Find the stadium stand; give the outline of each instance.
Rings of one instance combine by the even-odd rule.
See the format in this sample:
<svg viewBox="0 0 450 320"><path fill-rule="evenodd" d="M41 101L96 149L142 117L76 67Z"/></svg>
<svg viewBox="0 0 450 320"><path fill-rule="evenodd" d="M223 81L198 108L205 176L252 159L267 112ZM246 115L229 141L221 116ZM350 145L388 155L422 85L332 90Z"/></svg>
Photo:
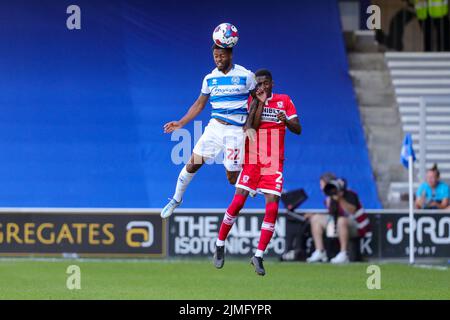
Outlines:
<svg viewBox="0 0 450 320"><path fill-rule="evenodd" d="M424 175L424 170L420 168L420 160L423 153L425 153L424 164L426 168L430 168L434 163L438 163L441 173L441 178L446 181L450 181L450 53L400 53L388 52L385 57L391 75L402 124L403 131L412 134L416 155L419 160L415 164L417 176ZM390 193L392 198L395 194L405 192L407 183L398 182L391 185ZM421 150L420 139L420 121L423 117L424 135L424 146L427 151ZM421 114L420 106L422 98L424 98L425 108L425 115ZM424 176L417 178L423 180Z"/></svg>
<svg viewBox="0 0 450 320"><path fill-rule="evenodd" d="M350 72L357 97L362 120L363 123L371 161L377 185L379 196L384 208L388 208L393 206L388 197L391 184L401 181L407 181L407 173L399 161L399 150L401 149L403 134L400 117L396 101L389 70L383 53L378 53L362 52L358 51L349 53Z"/></svg>
<svg viewBox="0 0 450 320"><path fill-rule="evenodd" d="M180 118L198 95L203 77L213 68L211 53L211 35L213 27L226 20L239 27L240 40L234 54L235 62L253 70L264 67L273 71L277 91L291 95L298 109L304 132L301 137L288 134L286 142L285 187L289 189L304 188L310 197L304 208L324 207L317 180L321 173L327 170L348 178L349 186L357 190L365 208L381 208L378 197L348 67L336 1L270 1L270 17L265 1L248 1L218 8L216 2L204 1L189 2L169 0L155 2L139 1L77 0L82 16L81 30L67 30L67 2L54 0L30 1L19 0L0 3L1 37L0 82L0 149L0 207L161 207L172 194L175 181L182 166L171 163L171 151L177 143L162 132L163 123ZM227 183L222 165L203 167L188 189L183 208L222 208L227 206L235 189ZM258 201L249 201L247 207L261 207L263 202L260 196ZM209 110L205 110L199 119L205 126L209 116ZM192 134L195 126L191 124L186 127Z"/></svg>

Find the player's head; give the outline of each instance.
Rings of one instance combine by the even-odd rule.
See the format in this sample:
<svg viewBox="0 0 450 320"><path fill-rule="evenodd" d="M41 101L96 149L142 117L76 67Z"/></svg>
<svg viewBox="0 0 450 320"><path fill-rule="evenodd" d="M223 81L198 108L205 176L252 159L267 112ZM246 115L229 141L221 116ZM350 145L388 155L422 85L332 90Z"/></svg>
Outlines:
<svg viewBox="0 0 450 320"><path fill-rule="evenodd" d="M212 48L214 61L219 71L224 71L228 69L229 69L232 64L232 57L233 49L231 48L222 48L214 44Z"/></svg>
<svg viewBox="0 0 450 320"><path fill-rule="evenodd" d="M255 72L255 76L257 84L257 87L261 87L267 94L269 97L272 93L273 85L273 81L271 72L269 70L265 69L260 69Z"/></svg>
<svg viewBox="0 0 450 320"><path fill-rule="evenodd" d="M427 170L426 179L426 180L430 187L434 188L438 185L440 176L439 168L438 170L437 164L434 164L431 168Z"/></svg>
<svg viewBox="0 0 450 320"><path fill-rule="evenodd" d="M335 174L331 172L324 172L320 177L320 189L323 191L325 187L325 185L329 183L330 181L335 180L337 179Z"/></svg>

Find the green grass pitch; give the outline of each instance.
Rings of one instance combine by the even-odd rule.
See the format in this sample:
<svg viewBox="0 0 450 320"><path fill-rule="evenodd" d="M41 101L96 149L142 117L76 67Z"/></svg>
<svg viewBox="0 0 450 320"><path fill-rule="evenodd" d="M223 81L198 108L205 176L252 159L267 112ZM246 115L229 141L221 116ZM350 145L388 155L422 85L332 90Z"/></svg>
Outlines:
<svg viewBox="0 0 450 320"><path fill-rule="evenodd" d="M151 261L71 260L46 260L15 259L11 260L0 260L0 299L195 299L249 299L276 300L285 299L450 299L450 269L427 269L398 264L379 264L381 271L381 290L368 290L366 283L369 276L366 272L369 264L360 263L336 266L328 264L312 265L301 263L282 263L270 260L265 262L267 274L263 277L257 276L246 260L227 260L223 269L219 270L215 269L210 260L155 260ZM67 277L66 270L69 265L79 265L81 272L81 290L69 290L66 286Z"/></svg>

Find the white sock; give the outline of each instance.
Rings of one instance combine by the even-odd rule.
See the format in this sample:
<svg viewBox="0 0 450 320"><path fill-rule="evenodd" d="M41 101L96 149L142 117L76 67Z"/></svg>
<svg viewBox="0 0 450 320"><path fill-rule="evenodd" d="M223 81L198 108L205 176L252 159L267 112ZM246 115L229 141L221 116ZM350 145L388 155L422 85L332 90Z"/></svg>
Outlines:
<svg viewBox="0 0 450 320"><path fill-rule="evenodd" d="M187 187L191 181L195 173L191 173L187 172L186 167L185 165L181 171L178 178L176 186L175 194L173 195L173 199L178 202L180 202L185 192Z"/></svg>
<svg viewBox="0 0 450 320"><path fill-rule="evenodd" d="M264 252L264 251L257 249L255 255L257 257L261 257L262 259Z"/></svg>
<svg viewBox="0 0 450 320"><path fill-rule="evenodd" d="M225 242L226 241L224 241L217 239L216 244L216 246L224 246Z"/></svg>

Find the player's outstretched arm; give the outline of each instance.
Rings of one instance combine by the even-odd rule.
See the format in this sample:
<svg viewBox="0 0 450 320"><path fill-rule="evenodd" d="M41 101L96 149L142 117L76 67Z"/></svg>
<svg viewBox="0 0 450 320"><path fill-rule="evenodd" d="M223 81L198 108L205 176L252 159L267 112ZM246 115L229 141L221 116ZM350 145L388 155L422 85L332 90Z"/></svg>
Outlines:
<svg viewBox="0 0 450 320"><path fill-rule="evenodd" d="M178 121L173 121L169 122L164 125L164 132L166 133L170 133L177 129L180 129L196 117L205 107L210 96L201 94L191 107L189 109L187 113Z"/></svg>

